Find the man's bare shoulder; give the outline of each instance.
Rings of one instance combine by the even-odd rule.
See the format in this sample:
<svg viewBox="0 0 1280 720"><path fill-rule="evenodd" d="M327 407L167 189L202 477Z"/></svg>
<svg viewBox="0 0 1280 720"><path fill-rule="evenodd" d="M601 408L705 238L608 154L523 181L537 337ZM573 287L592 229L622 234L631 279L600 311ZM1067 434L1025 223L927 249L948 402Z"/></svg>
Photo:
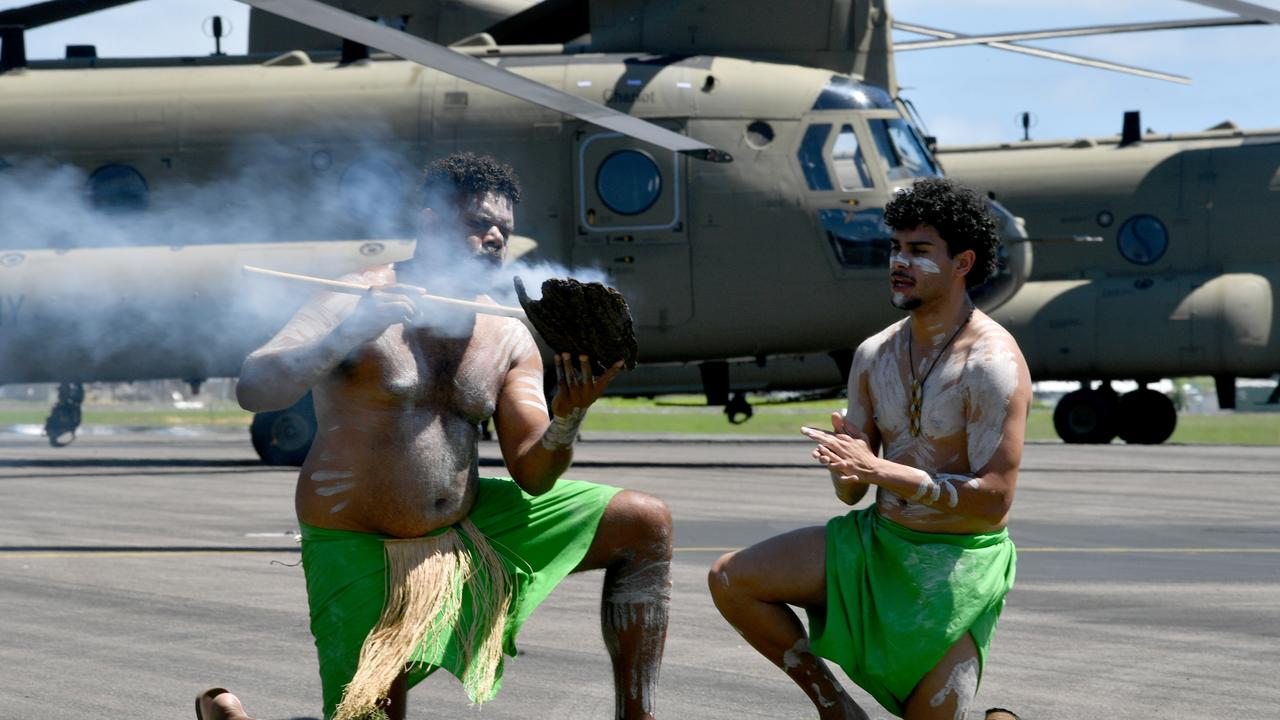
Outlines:
<svg viewBox="0 0 1280 720"><path fill-rule="evenodd" d="M976 359L994 354L1012 353L1020 365L1026 365L1020 349L1016 340L1009 331L992 318L981 311L975 310L971 323L971 332L968 345L970 357Z"/></svg>
<svg viewBox="0 0 1280 720"><path fill-rule="evenodd" d="M897 336L908 319L905 318L888 326L879 332L866 338L859 344L855 353L855 359L859 358L868 359L878 354L893 338Z"/></svg>

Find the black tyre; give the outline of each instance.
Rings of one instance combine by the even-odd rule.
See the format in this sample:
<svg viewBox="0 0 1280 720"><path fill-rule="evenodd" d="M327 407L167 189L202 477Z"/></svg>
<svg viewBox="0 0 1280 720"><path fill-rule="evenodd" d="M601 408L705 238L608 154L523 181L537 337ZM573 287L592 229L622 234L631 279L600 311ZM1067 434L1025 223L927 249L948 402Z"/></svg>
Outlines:
<svg viewBox="0 0 1280 720"><path fill-rule="evenodd" d="M1119 401L1117 429L1121 439L1130 444L1161 444L1171 436L1176 428L1177 420L1177 412L1171 399L1157 391L1145 388L1141 388L1125 394Z"/></svg>
<svg viewBox="0 0 1280 720"><path fill-rule="evenodd" d="M259 413L255 415L250 428L252 442L255 450L264 463L271 465L301 466L309 451L317 430L317 426L311 394L309 393L293 406L284 410Z"/></svg>
<svg viewBox="0 0 1280 720"><path fill-rule="evenodd" d="M725 406L724 412L730 423L736 425L744 423L752 418L753 414L753 409L745 397L742 393L737 393L732 398Z"/></svg>
<svg viewBox="0 0 1280 720"><path fill-rule="evenodd" d="M1109 444L1115 436L1115 415L1116 405L1113 394L1087 389L1082 389L1067 394L1059 402L1054 411L1054 427L1063 442L1074 444Z"/></svg>

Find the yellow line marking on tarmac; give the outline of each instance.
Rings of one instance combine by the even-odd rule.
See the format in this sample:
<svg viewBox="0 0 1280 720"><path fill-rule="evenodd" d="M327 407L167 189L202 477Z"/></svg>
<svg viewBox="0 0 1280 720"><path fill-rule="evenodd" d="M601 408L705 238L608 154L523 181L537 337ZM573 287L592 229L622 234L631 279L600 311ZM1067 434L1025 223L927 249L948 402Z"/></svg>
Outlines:
<svg viewBox="0 0 1280 720"><path fill-rule="evenodd" d="M187 557L212 557L236 555L256 555L273 554L273 550L255 549L237 550L233 549L168 551L164 550L110 551L96 551L89 549L72 551L48 550L5 552L0 547L0 558L11 559L100 558ZM1017 553L1141 554L1280 554L1280 548L1234 548L1108 547L1018 547ZM693 546L672 548L674 553L717 553L734 552L744 548L738 547ZM298 548L282 547L277 551L281 553L298 554Z"/></svg>

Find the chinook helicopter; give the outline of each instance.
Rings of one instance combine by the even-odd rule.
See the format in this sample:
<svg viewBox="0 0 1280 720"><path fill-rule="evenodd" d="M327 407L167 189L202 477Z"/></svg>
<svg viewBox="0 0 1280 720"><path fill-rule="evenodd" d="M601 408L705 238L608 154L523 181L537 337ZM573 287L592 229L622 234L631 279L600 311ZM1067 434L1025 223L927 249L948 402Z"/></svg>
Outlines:
<svg viewBox="0 0 1280 720"><path fill-rule="evenodd" d="M707 398L739 411L746 401L729 379L728 360L823 352L831 369L846 373L852 342L894 320L897 313L881 301L887 243L879 212L894 190L940 170L908 106L897 99L886 4L831 0L780 7L766 2L733 2L732 11L754 19L748 26L720 23L730 5L547 1L485 26L485 14L423 23L418 2L331 3L376 13L381 25L343 15L331 7L283 1L253 3L254 12L302 7L292 20L323 19L330 36L259 24L250 56L131 62L83 57L27 64L21 52L22 31L36 21L16 10L0 14L4 38L0 154L12 190L62 190L62 200L35 204L58 223L31 217L4 229L0 273L10 314L1 325L0 382L65 382L66 395L48 424L51 442L74 431L76 382L177 376L192 380L236 374L242 357L278 327L302 298L254 287L237 270L246 263L327 276L405 257L413 250L403 221L415 171L429 158L462 148L489 151L512 163L529 185L519 224L538 243L534 256L576 268L599 267L633 301L644 363L696 362ZM308 407L255 417L254 445L269 462L297 462L314 430ZM1001 210L1006 243L1000 277L980 294L979 304L994 310L1030 276L1031 247L1019 222ZM421 51L470 80L368 51L381 46L410 57ZM833 296L870 299L854 313L813 313ZM54 1L39 4L41 22L95 5ZM455 44L444 52L409 31ZM283 38L291 51L263 50ZM590 44L564 44L587 31Z"/></svg>
<svg viewBox="0 0 1280 720"><path fill-rule="evenodd" d="M163 61L117 61L87 57L28 63L21 56L21 32L6 31L0 124L0 205L0 302L11 310L0 326L0 382L61 382L65 392L47 427L51 441L64 441L78 419L79 381L234 376L245 354L269 337L304 298L242 275L243 264L330 277L412 253L407 217L417 170L432 157L471 148L509 161L526 180L519 228L538 245L532 256L570 268L598 268L630 299L644 362L701 362L709 394L728 393L724 359L835 350L833 367L850 362L849 342L892 320L892 309L879 302L837 319L811 311L833 296L879 298L887 252L880 213L896 188L937 171L925 137L895 95L884 3L823 2L782 12L770 3L752 3L779 21L749 40L769 40L768 61L733 58L717 51L750 43L682 3L655 4L645 13L642 43L625 7L596 3L583 26L579 3L547 1L489 26L488 32L444 48L405 31L440 32L413 22L414 2L359 3L405 29L368 21L319 2L250 2L346 38L331 51L308 50ZM307 406L255 417L254 445L268 462L300 462L315 426ZM1030 246L1010 242L1000 276L981 296L987 308L1006 300L1030 272ZM591 45L546 44L587 28ZM829 36L813 37L813 20L839 17ZM449 71L372 52L380 46ZM1012 242L1025 234L1006 212L1004 230ZM8 25L24 19L21 9L0 15ZM53 2L34 9L91 5Z"/></svg>
<svg viewBox="0 0 1280 720"><path fill-rule="evenodd" d="M1143 134L1138 113L1127 113L1121 134L1113 137L940 148L948 172L1011 206L1041 233L1102 237L1096 247L1038 244L1034 274L1015 296L992 315L1017 337L1036 379L1080 380L1084 387L1062 397L1055 408L1054 423L1060 438L1072 443L1107 443L1117 436L1129 443L1159 444L1172 436L1178 415L1171 398L1145 386L1163 377L1212 374L1221 409L1235 408L1236 376L1266 378L1280 370L1280 315L1276 311L1275 289L1280 287L1280 247L1266 240L1280 221L1280 128L1245 132L1229 123L1198 133ZM1110 386L1113 380L1137 380L1139 388L1119 396Z"/></svg>
<svg viewBox="0 0 1280 720"><path fill-rule="evenodd" d="M950 176L990 193L1020 214L1035 238L1050 233L1061 241L1037 243L1033 273L1011 299L990 313L1018 339L1034 379L1082 381L1083 387L1062 397L1054 408L1054 426L1060 438L1069 443L1107 443L1118 437L1129 443L1158 444L1170 438L1177 424L1177 410L1169 397L1146 386L1162 377L1213 375L1221 409L1234 408L1236 377L1267 378L1280 370L1280 315L1276 311L1275 288L1280 287L1280 256L1276 244L1264 241L1280 221L1280 128L1246 132L1228 124L1201 132L1168 134L1140 133L1137 113L1128 115L1124 133L1107 137L943 147L937 155ZM845 381L821 353L728 364L733 388L753 392L789 390L834 395ZM694 368L672 365L642 368L617 381L636 394L692 393L700 388ZM734 407L731 422L744 422L752 415L749 407ZM1138 388L1119 395L1113 381L1137 381Z"/></svg>

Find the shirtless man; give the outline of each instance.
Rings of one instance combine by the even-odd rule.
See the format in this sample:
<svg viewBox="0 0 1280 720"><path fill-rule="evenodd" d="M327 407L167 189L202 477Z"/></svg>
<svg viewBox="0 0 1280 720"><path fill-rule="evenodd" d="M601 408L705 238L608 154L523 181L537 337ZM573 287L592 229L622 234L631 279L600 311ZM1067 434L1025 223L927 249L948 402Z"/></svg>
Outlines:
<svg viewBox="0 0 1280 720"><path fill-rule="evenodd" d="M893 231L890 285L892 303L910 315L859 345L849 376L847 413L832 414L832 431L802 429L817 444L812 456L829 470L837 498L853 506L875 485L875 503L815 527L789 532L719 559L708 574L711 592L719 610L756 650L782 669L813 701L821 718L867 718L820 658L831 659L890 712L909 719L963 720L974 697L996 621L1014 577L1015 551L1005 529L1013 498L1031 395L1029 371L1013 337L970 302L967 291L993 273L998 239L982 198L944 179L924 179L888 204L884 220ZM804 608L809 618L809 636L788 604Z"/></svg>
<svg viewBox="0 0 1280 720"><path fill-rule="evenodd" d="M621 368L621 363L593 378L587 357L555 357L559 389L548 407L543 392L543 364L529 331L515 319L437 309L413 301L410 284L443 294L484 297L485 280L504 258L521 190L510 167L467 153L439 160L426 170L416 257L394 266L373 267L347 278L382 288L364 297L323 292L310 300L270 342L247 357L236 390L242 407L257 412L287 407L312 390L319 430L298 479L294 504L302 531L303 564L324 692L324 718L364 717L381 708L393 719L404 718L407 690L439 666L458 676L473 701L489 700L501 684L502 654L515 655L515 632L534 607L570 572L605 568L600 624L614 670L617 718L651 718L667 624L670 589L671 519L665 504L646 494L558 478L570 466L573 442L584 414ZM510 480L479 477L477 444L482 425L492 417ZM203 718L247 718L237 697L217 687L197 697L197 715Z"/></svg>

